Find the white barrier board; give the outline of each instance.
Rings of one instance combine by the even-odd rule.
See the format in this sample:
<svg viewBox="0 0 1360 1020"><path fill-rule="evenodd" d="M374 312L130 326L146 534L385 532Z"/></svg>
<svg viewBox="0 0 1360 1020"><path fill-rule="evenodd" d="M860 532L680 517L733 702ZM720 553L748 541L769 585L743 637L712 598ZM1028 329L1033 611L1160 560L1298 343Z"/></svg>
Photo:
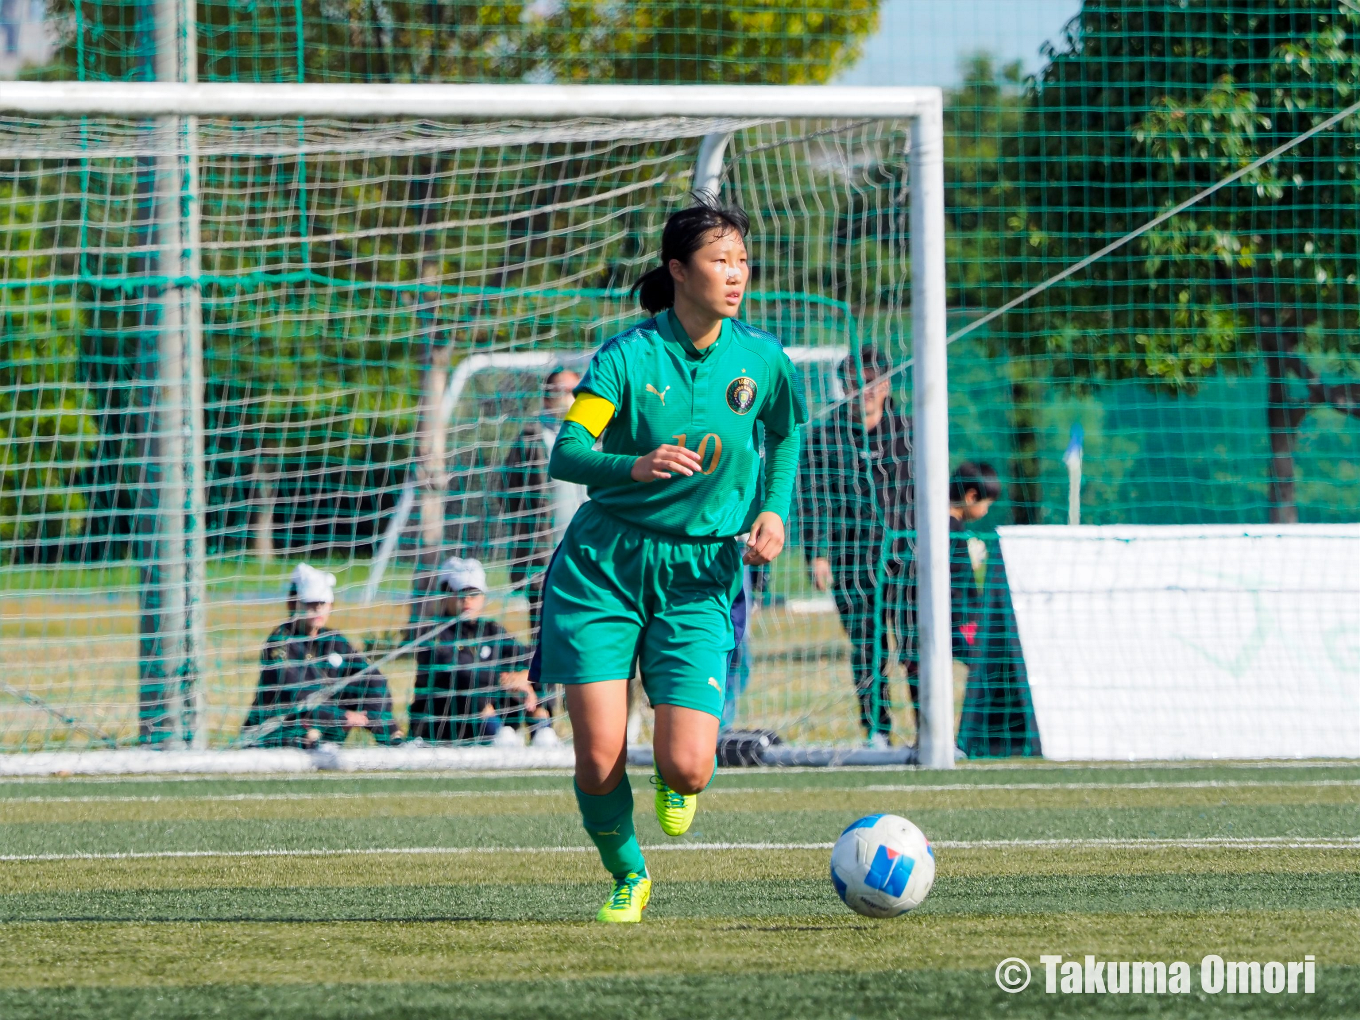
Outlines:
<svg viewBox="0 0 1360 1020"><path fill-rule="evenodd" d="M1071 760L1308 757L1360 757L1360 525L1295 525L1291 526L1001 527L999 531L1045 758Z"/></svg>

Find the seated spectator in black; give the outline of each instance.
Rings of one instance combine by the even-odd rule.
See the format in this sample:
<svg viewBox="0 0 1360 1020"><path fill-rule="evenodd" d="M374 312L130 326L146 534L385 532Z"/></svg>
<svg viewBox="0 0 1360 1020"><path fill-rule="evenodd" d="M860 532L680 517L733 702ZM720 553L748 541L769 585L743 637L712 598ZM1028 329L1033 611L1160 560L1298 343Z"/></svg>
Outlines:
<svg viewBox="0 0 1360 1020"><path fill-rule="evenodd" d="M393 745L402 742L392 714L392 701L386 678L338 632L326 626L333 606L335 577L303 563L292 572L287 606L290 618L271 633L262 650L260 682L245 722L243 737L268 724L269 730L251 742L256 746L275 747L285 746L312 747L323 741L341 743L352 729L369 729L380 744Z"/></svg>
<svg viewBox="0 0 1360 1020"><path fill-rule="evenodd" d="M980 539L966 537L973 524L985 517L1002 492L998 474L991 465L983 462L965 462L955 470L950 483L950 542L953 657L967 662L976 643L981 607L981 584L978 575L987 560L985 545Z"/></svg>
<svg viewBox="0 0 1360 1020"><path fill-rule="evenodd" d="M549 746L559 743L548 712L529 681L528 670L531 653L497 622L481 616L486 596L486 574L479 560L450 557L442 566L439 582L442 598L431 627L444 628L423 641L417 653L417 677L410 711L411 737L433 742L467 742L493 740L498 746L523 746L522 729L527 723L535 746Z"/></svg>

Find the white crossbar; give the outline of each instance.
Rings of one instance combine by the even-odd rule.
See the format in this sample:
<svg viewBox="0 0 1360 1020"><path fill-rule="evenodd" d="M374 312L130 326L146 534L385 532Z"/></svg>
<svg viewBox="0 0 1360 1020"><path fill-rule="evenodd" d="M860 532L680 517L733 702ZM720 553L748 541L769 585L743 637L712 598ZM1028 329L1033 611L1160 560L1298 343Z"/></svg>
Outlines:
<svg viewBox="0 0 1360 1020"><path fill-rule="evenodd" d="M892 88L791 86L593 86L567 85L202 83L143 82L6 82L0 93L0 112L40 115L78 114L126 117L177 116L231 117L336 116L355 118L402 116L488 120L507 118L558 119L579 118L703 117L914 118L941 108L942 92L934 87Z"/></svg>

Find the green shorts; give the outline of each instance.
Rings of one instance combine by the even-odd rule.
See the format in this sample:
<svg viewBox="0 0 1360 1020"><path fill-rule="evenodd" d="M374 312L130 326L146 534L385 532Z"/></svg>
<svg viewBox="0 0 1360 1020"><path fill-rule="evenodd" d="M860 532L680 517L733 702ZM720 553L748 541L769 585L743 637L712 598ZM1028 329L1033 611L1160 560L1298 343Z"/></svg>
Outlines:
<svg viewBox="0 0 1360 1020"><path fill-rule="evenodd" d="M587 501L574 516L553 559L545 581L539 645L541 682L571 684L630 678L639 664L644 688L652 705L671 704L721 717L729 656L735 645L733 605L741 591L741 550L735 538L704 540L685 539L639 530Z"/></svg>

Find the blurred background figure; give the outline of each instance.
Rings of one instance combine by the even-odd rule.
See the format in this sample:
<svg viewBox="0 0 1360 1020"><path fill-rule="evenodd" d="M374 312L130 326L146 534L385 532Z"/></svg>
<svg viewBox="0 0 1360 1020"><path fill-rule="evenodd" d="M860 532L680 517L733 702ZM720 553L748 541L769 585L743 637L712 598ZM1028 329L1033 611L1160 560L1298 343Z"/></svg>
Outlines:
<svg viewBox="0 0 1360 1020"><path fill-rule="evenodd" d="M283 723L253 742L255 746L277 747L284 746L312 747L322 741L342 743L351 729L369 729L380 744L395 745L403 740L392 715L392 700L386 678L338 632L326 626L334 604L335 576L302 563L292 572L287 604L289 619L270 634L261 653L261 673L254 700L246 718L243 735L276 718ZM308 698L321 694L318 704L306 706Z"/></svg>
<svg viewBox="0 0 1360 1020"><path fill-rule="evenodd" d="M983 462L964 462L954 471L950 484L950 536L952 642L954 659L968 663L977 640L982 591L988 554L986 544L981 538L969 536L973 525L985 516L1002 493L998 473L990 464Z"/></svg>
<svg viewBox="0 0 1360 1020"><path fill-rule="evenodd" d="M0 49L5 55L10 56L18 53L20 28L18 8L21 0L0 0Z"/></svg>
<svg viewBox="0 0 1360 1020"><path fill-rule="evenodd" d="M750 680L751 666L750 642L751 616L756 607L753 598L755 594L755 581L758 577L767 576L768 567L755 568L742 566L742 593L733 607L733 617L736 634L735 646L729 658L720 728L725 731L733 728L737 718L739 706Z"/></svg>
<svg viewBox="0 0 1360 1020"><path fill-rule="evenodd" d="M985 462L964 462L952 474L950 488L951 627L954 658L968 667L957 746L969 757L1000 757L1041 754L1040 740L1001 547L995 535L972 534L1004 492L995 467Z"/></svg>
<svg viewBox="0 0 1360 1020"><path fill-rule="evenodd" d="M545 380L540 414L524 426L509 449L504 462L504 494L502 498L502 514L510 533L508 556L511 583L522 587L529 606L530 646L537 644L543 594L543 578L549 561L576 509L587 499L585 486L549 478L547 464L564 418L573 401L573 390L580 380L579 373L558 367Z"/></svg>
<svg viewBox="0 0 1360 1020"><path fill-rule="evenodd" d="M800 476L799 508L802 546L817 590L831 590L844 630L852 645L852 674L860 705L860 721L870 747L890 746L891 722L887 669L890 661L889 638L893 638L896 658L905 665L913 711L919 704L912 625L915 596L906 537L889 538L888 532L910 531L914 523L910 419L892 404L889 359L872 344L847 357L837 369L849 398L805 433Z"/></svg>
<svg viewBox="0 0 1360 1020"><path fill-rule="evenodd" d="M549 710L529 681L528 668L531 653L498 622L482 615L486 602L486 573L479 560L450 557L443 563L437 587L441 597L430 628L446 627L422 643L418 651L416 684L409 714L412 738L437 743L492 741L501 746L523 746L526 727L535 746L554 746L560 742L552 728Z"/></svg>

